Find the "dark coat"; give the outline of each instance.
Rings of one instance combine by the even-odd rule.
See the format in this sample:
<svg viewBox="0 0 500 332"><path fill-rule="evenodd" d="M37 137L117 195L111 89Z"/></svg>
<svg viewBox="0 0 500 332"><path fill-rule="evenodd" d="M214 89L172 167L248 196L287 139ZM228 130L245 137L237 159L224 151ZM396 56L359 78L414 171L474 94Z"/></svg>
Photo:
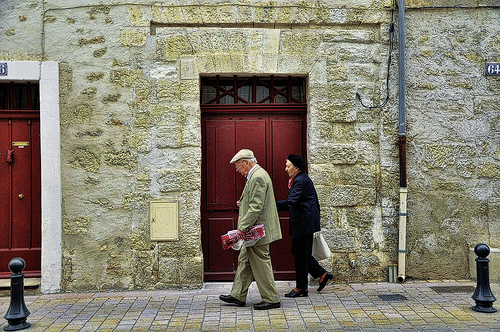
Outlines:
<svg viewBox="0 0 500 332"><path fill-rule="evenodd" d="M294 179L286 200L281 200L276 202L278 210L289 210L290 218L290 234L294 237L299 237L312 234L320 230L320 208L317 194L312 181L308 175L304 172L300 172Z"/></svg>

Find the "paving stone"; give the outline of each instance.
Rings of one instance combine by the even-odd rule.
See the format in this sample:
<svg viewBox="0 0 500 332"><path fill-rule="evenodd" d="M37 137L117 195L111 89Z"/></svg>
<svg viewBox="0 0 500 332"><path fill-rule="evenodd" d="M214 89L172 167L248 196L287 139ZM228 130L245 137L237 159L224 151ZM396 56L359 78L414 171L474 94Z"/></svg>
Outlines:
<svg viewBox="0 0 500 332"><path fill-rule="evenodd" d="M403 330L462 331L472 331L497 330L500 325L500 313L488 314L475 312L470 308L475 304L468 293L435 293L430 286L471 286L472 281L454 281L438 283L408 282L401 285L385 283L369 283L345 285L330 285L320 294L311 289L309 297L292 299L282 296L282 308L265 311L254 311L252 304L262 301L254 282L250 288L246 307L238 307L221 302L217 297L221 294L229 294L232 283L207 283L202 289L181 291L177 290L160 290L153 292L136 292L80 294L59 294L28 296L25 300L31 313L27 320L34 325L29 332L48 331L163 331L167 330L178 331L322 331L399 331ZM379 299L379 294L400 294L407 299L396 301ZM291 283L279 281L277 285L280 294L286 293ZM0 311L6 311L10 305L8 299L0 297ZM500 284L491 284L493 293L500 294ZM0 328L6 327L7 322L3 322Z"/></svg>

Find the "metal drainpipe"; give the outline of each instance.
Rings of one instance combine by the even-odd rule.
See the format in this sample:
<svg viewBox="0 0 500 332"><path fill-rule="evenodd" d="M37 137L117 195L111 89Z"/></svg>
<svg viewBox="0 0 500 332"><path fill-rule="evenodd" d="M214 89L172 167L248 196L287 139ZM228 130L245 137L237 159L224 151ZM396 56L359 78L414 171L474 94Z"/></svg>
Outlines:
<svg viewBox="0 0 500 332"><path fill-rule="evenodd" d="M398 11L398 33L399 63L398 67L399 83L399 128L398 132L399 138L400 176L400 200L399 223L399 237L398 260L398 274L397 281L402 284L406 278L405 269L406 271L406 225L407 211L406 207L407 201L407 179L406 156L406 125L405 102L405 16L405 0L399 0Z"/></svg>

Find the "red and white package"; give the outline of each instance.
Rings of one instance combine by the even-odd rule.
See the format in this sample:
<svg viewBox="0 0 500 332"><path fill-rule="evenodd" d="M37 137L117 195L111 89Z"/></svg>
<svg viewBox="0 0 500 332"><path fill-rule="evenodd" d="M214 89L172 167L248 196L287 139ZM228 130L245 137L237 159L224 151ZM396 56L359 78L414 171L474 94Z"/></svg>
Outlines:
<svg viewBox="0 0 500 332"><path fill-rule="evenodd" d="M245 240L238 240L237 235L236 237L237 230L232 230L225 234L221 236L222 245L224 250L232 248L239 251L242 247L246 247L254 245L257 241L259 239L265 236L264 224L260 224L251 227L245 234Z"/></svg>

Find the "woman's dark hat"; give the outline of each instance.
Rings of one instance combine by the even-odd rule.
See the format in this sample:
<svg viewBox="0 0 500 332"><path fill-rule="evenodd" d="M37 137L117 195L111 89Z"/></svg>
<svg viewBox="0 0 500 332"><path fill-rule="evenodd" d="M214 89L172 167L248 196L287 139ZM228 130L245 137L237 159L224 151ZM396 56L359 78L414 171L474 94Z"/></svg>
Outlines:
<svg viewBox="0 0 500 332"><path fill-rule="evenodd" d="M306 168L306 166L304 160L299 156L295 154L290 154L287 159L296 167L297 167L301 170L305 170Z"/></svg>

